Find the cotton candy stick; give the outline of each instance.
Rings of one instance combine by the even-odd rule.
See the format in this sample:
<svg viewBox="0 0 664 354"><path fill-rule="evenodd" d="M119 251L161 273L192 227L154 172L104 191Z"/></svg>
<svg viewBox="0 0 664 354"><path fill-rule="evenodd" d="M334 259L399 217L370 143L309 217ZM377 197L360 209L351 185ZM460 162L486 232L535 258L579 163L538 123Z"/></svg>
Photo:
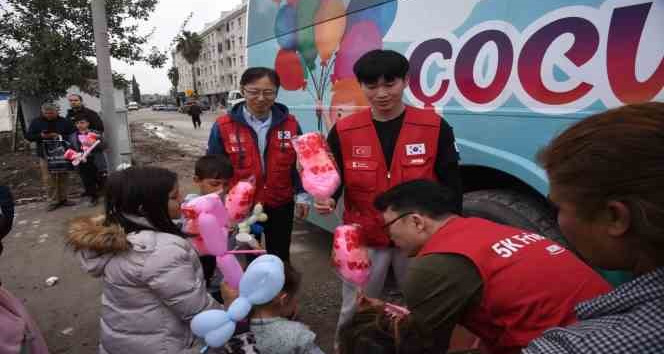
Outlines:
<svg viewBox="0 0 664 354"><path fill-rule="evenodd" d="M225 203L231 221L236 223L246 218L252 208L255 191L255 184L249 181L240 181L234 186L233 186L226 196Z"/></svg>
<svg viewBox="0 0 664 354"><path fill-rule="evenodd" d="M341 225L335 229L332 254L332 263L334 267L343 279L361 288L365 286L369 279L371 264L367 248L361 244L361 239L360 228L355 225Z"/></svg>
<svg viewBox="0 0 664 354"><path fill-rule="evenodd" d="M324 199L330 198L335 192L340 184L340 177L334 162L329 153L329 149L322 135L316 132L311 132L295 138L291 140L297 155L299 163L302 167L300 174L304 189L315 198Z"/></svg>

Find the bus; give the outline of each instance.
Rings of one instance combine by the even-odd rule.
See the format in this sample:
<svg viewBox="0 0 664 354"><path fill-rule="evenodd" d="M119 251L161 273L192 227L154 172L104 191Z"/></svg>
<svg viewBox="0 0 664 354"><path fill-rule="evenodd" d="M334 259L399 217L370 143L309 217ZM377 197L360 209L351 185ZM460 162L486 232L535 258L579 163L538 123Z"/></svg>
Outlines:
<svg viewBox="0 0 664 354"><path fill-rule="evenodd" d="M352 72L353 62L369 50L381 48L399 51L410 60L409 86L404 97L407 104L436 110L453 127L460 156L464 193L464 213L532 230L566 244L557 227L555 211L547 201L548 185L546 174L536 163L537 151L572 123L591 114L625 104L664 99L664 0L649 0L470 0L458 1L424 0L250 0L249 7L247 54L249 66L274 67L283 81L278 100L287 105L305 130L326 132L337 121L367 104ZM321 217L312 212L311 222L331 231L339 221L338 216ZM620 282L615 274L604 273L612 280Z"/></svg>

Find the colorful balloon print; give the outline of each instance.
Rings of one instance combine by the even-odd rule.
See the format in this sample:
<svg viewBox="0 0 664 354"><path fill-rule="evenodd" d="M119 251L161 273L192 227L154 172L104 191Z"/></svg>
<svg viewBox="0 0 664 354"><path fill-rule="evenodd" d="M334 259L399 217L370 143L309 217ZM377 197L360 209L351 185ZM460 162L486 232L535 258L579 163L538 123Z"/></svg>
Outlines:
<svg viewBox="0 0 664 354"><path fill-rule="evenodd" d="M281 86L286 90L292 91L304 88L306 84L303 67L300 58L296 52L282 49L277 54L275 62L275 69L279 75L281 82Z"/></svg>
<svg viewBox="0 0 664 354"><path fill-rule="evenodd" d="M371 21L375 24L379 30L381 38L388 32L396 17L398 1L372 0L351 0L346 11L348 14L348 26L353 26L354 24L366 21Z"/></svg>
<svg viewBox="0 0 664 354"><path fill-rule="evenodd" d="M323 0L316 15L316 25L314 29L315 39L316 45L322 66L326 66L329 60L337 49L345 32L346 26L345 6L342 0Z"/></svg>
<svg viewBox="0 0 664 354"><path fill-rule="evenodd" d="M343 79L354 77L353 70L353 66L360 57L371 50L382 48L382 38L376 25L371 20L355 23L352 27L344 36L336 56L334 71L332 75L332 82Z"/></svg>
<svg viewBox="0 0 664 354"><path fill-rule="evenodd" d="M297 42L298 42L297 49L302 57L305 64L309 70L313 70L315 67L315 61L318 55L316 47L314 29L312 25L320 3L320 0L305 0L301 1L298 1L296 9L296 23L299 30Z"/></svg>
<svg viewBox="0 0 664 354"><path fill-rule="evenodd" d="M297 47L297 21L296 23L297 16L295 7L287 4L281 7L278 12L276 18L274 32L278 43L281 48L289 50L295 50Z"/></svg>

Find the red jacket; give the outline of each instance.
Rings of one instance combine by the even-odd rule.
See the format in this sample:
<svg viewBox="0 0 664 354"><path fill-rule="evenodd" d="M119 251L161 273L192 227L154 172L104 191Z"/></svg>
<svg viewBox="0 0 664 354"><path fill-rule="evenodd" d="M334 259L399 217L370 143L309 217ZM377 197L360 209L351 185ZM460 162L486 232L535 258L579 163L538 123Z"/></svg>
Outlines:
<svg viewBox="0 0 664 354"><path fill-rule="evenodd" d="M230 184L234 184L239 181L254 176L256 183L256 201L261 202L268 207L276 207L293 202L295 191L293 176L293 170L296 160L296 155L290 140L298 134L298 125L296 119L288 113L282 121L275 124L271 127L267 135L267 145L265 155L266 172L264 172L261 163L261 155L258 147L253 129L245 123L235 119L230 115L226 115L217 119L217 124L225 153L229 156L234 169L234 176Z"/></svg>
<svg viewBox="0 0 664 354"><path fill-rule="evenodd" d="M482 300L478 307L469 309L460 323L482 339L493 354L517 353L533 339L541 335L544 330L556 326L565 326L577 321L574 308L578 303L609 292L611 288L607 282L569 251L545 237L526 231L494 223L485 219L460 217L451 221L432 236L420 251L418 256L441 253L451 253L463 255L473 262L480 274L483 282Z"/></svg>
<svg viewBox="0 0 664 354"><path fill-rule="evenodd" d="M388 169L369 109L361 111L339 121L336 125L343 158L340 168L343 168L345 189L344 194L344 223L349 224L356 223L362 226L364 242L369 246L379 248L389 246L390 241L382 226L384 222L382 216L373 206L373 201L378 195L399 184L413 179L435 179L434 169L437 152L441 118L433 111L407 106L404 121L395 148L391 165Z"/></svg>

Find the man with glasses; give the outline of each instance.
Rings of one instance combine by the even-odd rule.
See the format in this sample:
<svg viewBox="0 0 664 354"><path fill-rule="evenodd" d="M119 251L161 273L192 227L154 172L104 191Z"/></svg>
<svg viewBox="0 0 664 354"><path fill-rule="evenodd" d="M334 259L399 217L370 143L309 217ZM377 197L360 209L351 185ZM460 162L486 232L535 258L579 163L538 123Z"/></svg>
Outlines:
<svg viewBox="0 0 664 354"><path fill-rule="evenodd" d="M457 215L454 192L432 181L414 180L394 187L376 198L373 206L382 213L385 228L395 245L412 257L404 287L405 299L418 328L424 331L428 347L442 353L447 351L452 333L457 324L462 325L480 338L491 353L517 353L546 329L576 322L574 308L578 303L608 292L611 286L571 252L543 236L478 218L465 218Z"/></svg>
<svg viewBox="0 0 664 354"><path fill-rule="evenodd" d="M403 94L408 85L409 60L397 52L389 50L373 50L361 57L354 65L354 73L371 107L338 121L329 133L327 141L340 169L343 184L334 197L327 200L316 200L315 206L319 213L328 214L335 209L337 199L344 193L343 223L361 225L363 243L368 247L371 260L370 278L365 290L369 297L379 297L383 291L386 277L391 266L398 285L402 286L408 262L407 256L394 247L382 226L382 217L373 207L372 203L374 198L394 185L417 178L436 180L454 190L455 210L460 213L462 196L461 181L452 128L432 109L421 109L403 104ZM342 304L337 329L350 319L355 310L356 288L344 282L342 292Z"/></svg>
<svg viewBox="0 0 664 354"><path fill-rule="evenodd" d="M257 67L247 69L242 75L240 83L245 101L235 105L228 114L219 117L212 127L208 144L208 154L220 154L228 156L233 166L234 174L231 184L254 177L257 189L256 202L262 202L269 219L264 225L267 252L278 256L285 262L289 262L289 252L293 222L293 217L306 218L309 210L310 196L304 192L296 165L296 155L290 140L302 132L295 117L290 114L286 106L275 102L280 83L277 73L270 68Z"/></svg>

